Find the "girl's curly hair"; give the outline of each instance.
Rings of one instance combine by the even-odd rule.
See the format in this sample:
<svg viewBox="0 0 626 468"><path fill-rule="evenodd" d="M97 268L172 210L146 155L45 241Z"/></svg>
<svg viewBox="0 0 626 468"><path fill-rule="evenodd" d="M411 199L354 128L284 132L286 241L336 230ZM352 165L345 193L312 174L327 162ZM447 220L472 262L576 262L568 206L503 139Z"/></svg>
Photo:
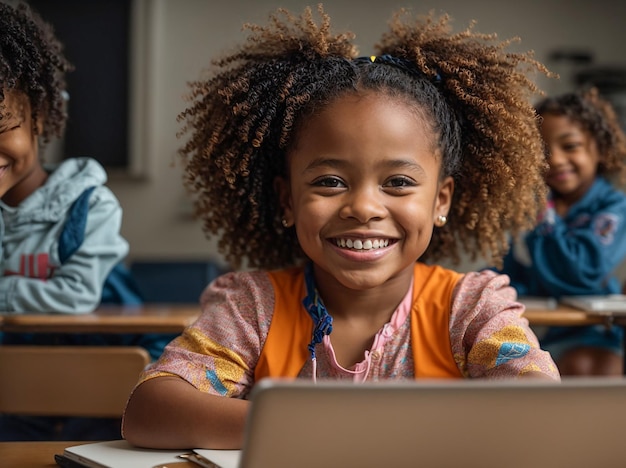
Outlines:
<svg viewBox="0 0 626 468"><path fill-rule="evenodd" d="M609 177L614 176L622 183L626 181L626 136L615 111L610 102L602 97L597 88L591 86L557 96L544 98L536 106L537 113L541 116L548 115L564 116L577 123L596 141L600 158L598 165L598 174Z"/></svg>
<svg viewBox="0 0 626 468"><path fill-rule="evenodd" d="M54 136L61 136L67 119L64 103L65 73L73 69L62 53L62 45L55 36L51 26L42 19L28 4L20 2L13 4L6 2L0 2L0 121L3 117L5 93L15 91L22 93L28 98L31 108L32 121L40 120L42 127L40 135L43 143L47 142Z"/></svg>
<svg viewBox="0 0 626 468"><path fill-rule="evenodd" d="M318 5L319 22L309 7L298 17L282 8L273 13L267 26L245 25L251 33L245 43L214 62L208 78L191 83L190 106L178 116L183 125L179 136L190 135L179 151L185 166L185 184L195 195L196 211L207 235L220 235L219 249L235 268L247 260L249 266L265 268L286 267L304 259L293 230L281 227L281 207L273 185L276 176L286 176L286 157L307 117L323 109L332 100L347 93L372 90L398 97L428 116L439 139L442 178L452 174L455 180L453 204L447 225L434 231L432 242L421 260L433 261L447 256L456 262L460 261L459 247L499 263L508 246L507 234L516 234L532 226L547 196L543 176L546 166L531 95L540 92L526 74L531 71L551 74L530 53L518 54L504 52L513 40L498 42L496 36L475 33L472 24L461 33L452 33L448 15L413 18L406 9L398 11L376 49L379 55L374 61L360 58L351 33L332 34L329 15Z"/></svg>

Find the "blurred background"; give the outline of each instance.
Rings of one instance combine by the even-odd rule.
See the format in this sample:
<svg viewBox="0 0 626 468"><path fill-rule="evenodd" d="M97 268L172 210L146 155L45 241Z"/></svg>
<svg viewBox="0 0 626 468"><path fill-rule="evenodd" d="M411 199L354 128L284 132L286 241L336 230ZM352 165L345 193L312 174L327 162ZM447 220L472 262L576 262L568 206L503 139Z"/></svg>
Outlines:
<svg viewBox="0 0 626 468"><path fill-rule="evenodd" d="M101 161L109 173L109 186L118 197L124 210L122 233L130 244L130 260L200 260L224 263L216 248L216 239L206 239L199 222L193 219L191 201L184 188L176 153L182 143L176 136L179 126L175 117L184 109L188 82L200 77L210 60L243 39L242 23L265 23L269 12L282 6L299 14L306 5L316 5L303 0L30 0L31 4L54 26L58 37L65 43L66 54L77 70L68 76L70 120L65 138L50 145L44 154L47 162L66 157L91 156ZM324 4L336 30L353 30L362 55L369 55L395 9L406 7L417 13L446 12L452 16L455 30L460 31L476 19L476 30L485 33L496 32L501 39L520 37L521 42L512 46L511 51L533 50L536 58L562 77L555 81L537 75L537 83L548 95L570 90L581 83L592 82L610 99L626 124L626 3L609 0L519 0L512 2L497 0L441 0L431 1L329 0ZM468 261L456 268L465 271L477 266Z"/></svg>

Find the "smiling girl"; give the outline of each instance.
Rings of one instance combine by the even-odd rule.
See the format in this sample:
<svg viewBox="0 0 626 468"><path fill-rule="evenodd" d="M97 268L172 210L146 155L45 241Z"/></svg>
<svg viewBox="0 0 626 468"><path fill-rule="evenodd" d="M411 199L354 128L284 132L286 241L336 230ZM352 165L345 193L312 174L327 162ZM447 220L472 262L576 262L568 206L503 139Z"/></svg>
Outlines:
<svg viewBox="0 0 626 468"><path fill-rule="evenodd" d="M67 122L65 74L73 69L63 54L63 47L51 28L26 2L0 1L0 314L46 314L51 313L84 314L91 312L102 302L140 304L142 299L122 267L129 249L128 242L121 236L122 209L116 197L106 185L107 174L98 161L88 157L67 158L57 165L45 164L41 154L43 145L62 135ZM43 417L36 415L0 415L0 440L96 440L120 438L120 418L97 418ZM145 346L156 357L167 342L149 335L32 333L6 333L0 334L0 345L110 345L137 344Z"/></svg>
<svg viewBox="0 0 626 468"><path fill-rule="evenodd" d="M511 283L521 295L547 296L558 297L565 295L601 295L618 293L622 290L614 271L626 258L626 195L611 184L610 177L623 182L626 175L626 138L612 106L599 95L595 88L543 99L537 106L537 111L541 117L540 128L545 144L546 157L549 167L545 180L550 190L550 200L536 228L517 243L505 259L503 272L511 276ZM550 351L556 360L562 375L622 375L622 328L599 325L587 327L551 327L541 341L542 347Z"/></svg>
<svg viewBox="0 0 626 468"><path fill-rule="evenodd" d="M374 57L359 57L350 33L332 35L328 17L320 7L320 24L308 8L301 17L279 9L267 27L251 26L251 38L240 48L215 63L215 74L193 85L192 104L180 117L190 138L181 150L188 185L197 193L196 206L207 233L221 235L220 247L233 265L259 268L226 274L208 286L202 297L202 317L167 347L161 359L146 371L130 399L124 417L124 436L133 444L150 447L240 448L250 391L257 381L267 376L362 381L427 378L529 378L560 379L550 355L540 349L506 276L491 272L460 274L425 262L447 255L458 259L457 241L498 257L502 254L504 232L529 226L541 204L543 156L541 140L527 94L537 90L517 67L545 70L529 56L504 53L505 45L470 30L451 35L447 16L420 20L400 11ZM513 183L521 190L518 197L508 196Z"/></svg>

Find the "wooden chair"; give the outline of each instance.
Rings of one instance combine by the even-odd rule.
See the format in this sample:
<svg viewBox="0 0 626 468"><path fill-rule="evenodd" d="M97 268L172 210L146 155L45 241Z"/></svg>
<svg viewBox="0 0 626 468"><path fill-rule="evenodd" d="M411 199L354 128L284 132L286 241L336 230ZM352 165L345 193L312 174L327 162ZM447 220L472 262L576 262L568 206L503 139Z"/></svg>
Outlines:
<svg viewBox="0 0 626 468"><path fill-rule="evenodd" d="M140 347L92 346L49 346L7 345L0 347L0 413L22 415L96 417L121 417L130 393L137 382L140 372L151 360L146 350Z"/></svg>

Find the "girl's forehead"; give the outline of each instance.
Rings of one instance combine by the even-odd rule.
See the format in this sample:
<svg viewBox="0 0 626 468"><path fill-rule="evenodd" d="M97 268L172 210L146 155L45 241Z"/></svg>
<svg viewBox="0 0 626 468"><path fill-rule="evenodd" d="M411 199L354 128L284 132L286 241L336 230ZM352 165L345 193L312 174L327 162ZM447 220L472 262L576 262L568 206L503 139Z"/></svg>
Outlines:
<svg viewBox="0 0 626 468"><path fill-rule="evenodd" d="M437 139L430 121L423 116L417 114L400 99L370 93L366 95L358 94L348 94L334 100L318 113L314 115L301 127L290 155L290 162L298 166L308 166L313 161L344 161L344 163L359 164L359 161L378 164L390 164L390 160L397 163L427 159L431 161L439 160L436 143Z"/></svg>
<svg viewBox="0 0 626 468"><path fill-rule="evenodd" d="M308 132L331 132L335 134L344 133L347 137L354 134L366 140L370 138L373 134L386 140L400 139L412 134L422 143L429 142L435 148L438 139L435 130L435 126L429 113L415 104L399 96L392 96L386 93L369 91L346 93L331 100L313 114L305 118L301 124L296 140L305 139Z"/></svg>
<svg viewBox="0 0 626 468"><path fill-rule="evenodd" d="M572 116L565 114L545 114L542 118L541 127L542 133L550 133L548 134L569 132L570 133L585 133L585 128L582 122Z"/></svg>

